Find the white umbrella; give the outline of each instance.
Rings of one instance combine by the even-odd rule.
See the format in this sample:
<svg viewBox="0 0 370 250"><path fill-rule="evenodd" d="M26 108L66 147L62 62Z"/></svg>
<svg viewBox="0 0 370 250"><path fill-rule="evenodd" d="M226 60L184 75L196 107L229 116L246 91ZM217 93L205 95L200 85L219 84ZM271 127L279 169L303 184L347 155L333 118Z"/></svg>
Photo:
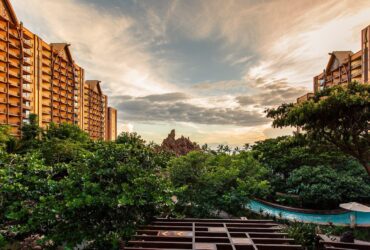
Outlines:
<svg viewBox="0 0 370 250"><path fill-rule="evenodd" d="M370 207L364 205L359 203L353 202L349 202L351 203L346 203L340 204L340 207L350 211L353 211L350 216L350 224L351 228L354 228L356 225L356 212L370 212Z"/></svg>
<svg viewBox="0 0 370 250"><path fill-rule="evenodd" d="M348 210L358 212L370 212L370 207L359 203L353 202L349 202L351 203L346 203L340 204L340 207L345 209Z"/></svg>

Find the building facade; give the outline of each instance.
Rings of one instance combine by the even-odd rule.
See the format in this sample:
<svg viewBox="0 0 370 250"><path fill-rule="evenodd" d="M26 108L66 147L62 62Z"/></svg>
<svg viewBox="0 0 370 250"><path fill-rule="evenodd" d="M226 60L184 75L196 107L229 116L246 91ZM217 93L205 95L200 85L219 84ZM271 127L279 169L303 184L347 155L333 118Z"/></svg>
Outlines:
<svg viewBox="0 0 370 250"><path fill-rule="evenodd" d="M106 138L107 130L106 132L107 122L107 96L102 93L100 85L100 81L96 80L87 80L84 85L83 112L84 110L83 117L83 129L90 134L91 138L96 139L102 138Z"/></svg>
<svg viewBox="0 0 370 250"><path fill-rule="evenodd" d="M369 83L370 73L370 25L361 31L361 50L354 53L351 51L334 51L331 53L329 53L330 57L325 69L319 74L313 78L313 92L315 93L326 88L337 85L344 84L348 84L349 82L356 81L362 83ZM307 100L313 96L313 93L309 93L305 95L298 98L297 103Z"/></svg>
<svg viewBox="0 0 370 250"><path fill-rule="evenodd" d="M114 136L108 137L108 128L116 127L116 124L107 124L111 122L117 122L113 119L108 120L108 97L101 92L100 81L84 81L84 69L74 62L70 49L70 45L65 43L48 43L27 29L18 20L11 5L9 0L0 0L0 124L10 125L12 135L20 137L22 124L27 123L31 113L36 114L39 120L39 125L44 128L51 122L59 124L64 123L75 124L85 131L94 139L106 139L115 140Z"/></svg>
<svg viewBox="0 0 370 250"><path fill-rule="evenodd" d="M107 118L107 127L106 132L107 130L106 140L110 141L111 140L115 140L117 137L117 110L111 107L108 107Z"/></svg>

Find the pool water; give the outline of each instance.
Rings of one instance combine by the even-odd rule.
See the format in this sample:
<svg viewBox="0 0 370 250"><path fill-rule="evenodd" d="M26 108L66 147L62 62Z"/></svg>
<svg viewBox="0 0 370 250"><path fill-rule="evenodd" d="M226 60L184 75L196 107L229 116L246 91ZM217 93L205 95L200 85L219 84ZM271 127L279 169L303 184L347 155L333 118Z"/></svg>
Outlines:
<svg viewBox="0 0 370 250"><path fill-rule="evenodd" d="M279 218L286 219L293 221L307 222L312 223L321 224L325 224L332 223L338 225L350 225L350 215L355 213L356 219L356 224L365 226L366 225L370 226L370 213L360 212L347 212L336 214L314 214L298 212L291 211L280 208L273 207L257 201L253 200L247 204L247 208L254 212L259 213L263 210L263 213L271 216L275 216Z"/></svg>

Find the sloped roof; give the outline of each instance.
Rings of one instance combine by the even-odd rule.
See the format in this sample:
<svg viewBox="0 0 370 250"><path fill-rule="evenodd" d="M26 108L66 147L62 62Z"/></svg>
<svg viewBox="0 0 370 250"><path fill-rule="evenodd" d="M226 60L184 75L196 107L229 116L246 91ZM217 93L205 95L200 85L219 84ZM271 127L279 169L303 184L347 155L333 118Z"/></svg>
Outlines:
<svg viewBox="0 0 370 250"><path fill-rule="evenodd" d="M100 85L101 81L97 80L87 80L86 79L85 84L89 86L89 88L93 90L97 90L101 95L102 93Z"/></svg>
<svg viewBox="0 0 370 250"><path fill-rule="evenodd" d="M329 72L331 71L332 64L336 61L338 62L338 66L342 65L344 63L349 59L347 58L353 54L353 52L351 51L334 51L331 53L329 53L330 57L328 64L327 63L326 71Z"/></svg>
<svg viewBox="0 0 370 250"><path fill-rule="evenodd" d="M52 43L50 44L55 51L59 52L63 50L65 51L69 61L72 62L73 62L73 59L69 48L70 44L64 43Z"/></svg>
<svg viewBox="0 0 370 250"><path fill-rule="evenodd" d="M4 15L4 10L9 17L9 21L17 25L18 25L19 22L14 10L9 0L0 0L1 8L1 15Z"/></svg>

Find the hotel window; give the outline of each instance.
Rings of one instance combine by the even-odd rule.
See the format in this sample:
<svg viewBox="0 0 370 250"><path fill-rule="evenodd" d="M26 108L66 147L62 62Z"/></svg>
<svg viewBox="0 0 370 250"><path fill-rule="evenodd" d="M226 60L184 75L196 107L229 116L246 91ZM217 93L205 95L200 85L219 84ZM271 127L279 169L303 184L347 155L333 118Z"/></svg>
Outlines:
<svg viewBox="0 0 370 250"><path fill-rule="evenodd" d="M31 89L31 85L26 83L24 83L23 86L23 88L27 89Z"/></svg>
<svg viewBox="0 0 370 250"><path fill-rule="evenodd" d="M30 111L28 110L24 110L25 117L28 119L30 114Z"/></svg>
<svg viewBox="0 0 370 250"><path fill-rule="evenodd" d="M29 75L23 75L23 78L29 80L31 80L31 76Z"/></svg>
<svg viewBox="0 0 370 250"><path fill-rule="evenodd" d="M24 61L30 63L31 63L31 58L23 58Z"/></svg>

